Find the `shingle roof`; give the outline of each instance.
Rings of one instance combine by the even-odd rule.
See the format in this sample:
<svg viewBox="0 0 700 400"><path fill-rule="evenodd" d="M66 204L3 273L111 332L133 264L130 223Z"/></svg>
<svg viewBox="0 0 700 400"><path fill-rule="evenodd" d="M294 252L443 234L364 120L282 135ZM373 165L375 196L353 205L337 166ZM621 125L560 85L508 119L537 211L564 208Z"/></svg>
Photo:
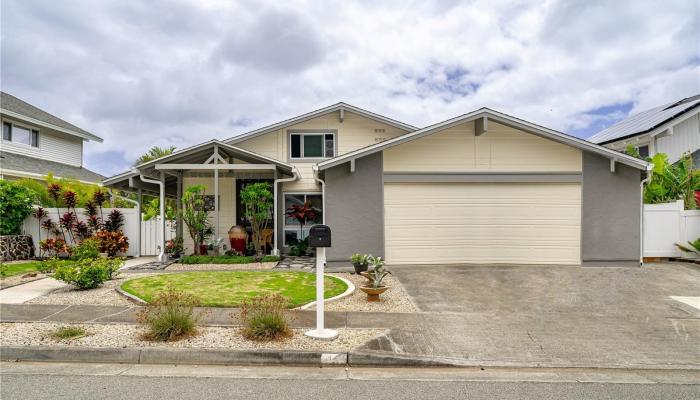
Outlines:
<svg viewBox="0 0 700 400"><path fill-rule="evenodd" d="M0 170L5 170L27 172L36 174L45 175L51 172L57 177L78 179L83 181L99 183L104 177L100 174L94 172L83 167L78 167L41 159L26 156L8 152L0 152Z"/></svg>
<svg viewBox="0 0 700 400"><path fill-rule="evenodd" d="M604 130L586 139L594 143L603 144L648 132L683 113L693 108L700 106L700 95L697 95L650 109L631 116Z"/></svg>
<svg viewBox="0 0 700 400"><path fill-rule="evenodd" d="M84 130L53 115L30 104L16 97L4 92L0 91L0 110L15 114L57 127L62 130L85 139L102 142L102 138L94 134Z"/></svg>

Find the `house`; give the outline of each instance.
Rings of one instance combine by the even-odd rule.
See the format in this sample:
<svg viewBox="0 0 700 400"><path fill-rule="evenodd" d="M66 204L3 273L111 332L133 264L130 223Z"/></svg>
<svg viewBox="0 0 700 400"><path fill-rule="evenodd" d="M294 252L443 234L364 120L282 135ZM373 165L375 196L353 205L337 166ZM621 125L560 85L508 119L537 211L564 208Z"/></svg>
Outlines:
<svg viewBox="0 0 700 400"><path fill-rule="evenodd" d="M671 163L677 162L683 154L688 153L692 155L695 168L700 168L700 94L680 100L666 104L635 114L592 136L587 140L621 152L624 152L629 145L634 146L643 157L651 157L659 152L667 154Z"/></svg>
<svg viewBox="0 0 700 400"><path fill-rule="evenodd" d="M213 210L212 220L217 237L224 237L231 226L245 223L237 194L249 182L266 181L272 183L275 196L273 250L285 253L294 239L306 236L296 221L285 217L286 208L308 201L320 211L316 223L324 222L331 227L333 247L327 250L328 262L345 262L352 253L361 252L384 256L390 265L411 264L480 263L603 265L610 262L639 264L640 256L641 182L650 164L601 146L485 108L421 129L344 103L340 103L225 140L212 140L146 163L104 181L105 186L134 192L179 198L186 187L196 184L204 185ZM185 243L191 252L192 242Z"/></svg>
<svg viewBox="0 0 700 400"><path fill-rule="evenodd" d="M0 117L2 124L2 138L0 142L0 178L8 180L27 178L42 180L49 173L53 173L56 178L71 178L90 183L102 181L103 176L84 167L83 162L83 143L90 140L102 142L101 138L7 93L0 91Z"/></svg>

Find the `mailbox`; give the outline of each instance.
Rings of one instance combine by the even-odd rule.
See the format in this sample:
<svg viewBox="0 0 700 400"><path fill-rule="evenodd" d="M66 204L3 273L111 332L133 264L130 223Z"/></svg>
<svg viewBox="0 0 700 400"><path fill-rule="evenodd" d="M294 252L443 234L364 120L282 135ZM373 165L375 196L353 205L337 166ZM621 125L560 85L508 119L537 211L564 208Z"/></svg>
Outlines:
<svg viewBox="0 0 700 400"><path fill-rule="evenodd" d="M310 228L308 239L309 237L309 246L314 248L318 248L331 247L331 232L330 228L326 225L315 225Z"/></svg>

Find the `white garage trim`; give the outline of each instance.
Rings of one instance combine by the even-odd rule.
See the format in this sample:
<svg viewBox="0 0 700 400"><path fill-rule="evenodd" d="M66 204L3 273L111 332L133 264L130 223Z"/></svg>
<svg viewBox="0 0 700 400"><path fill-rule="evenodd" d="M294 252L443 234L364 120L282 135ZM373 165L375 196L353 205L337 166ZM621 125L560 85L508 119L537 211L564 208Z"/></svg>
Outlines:
<svg viewBox="0 0 700 400"><path fill-rule="evenodd" d="M510 263L517 264L566 264L579 265L581 257L581 185L577 183L384 183L385 256L389 265L414 264Z"/></svg>

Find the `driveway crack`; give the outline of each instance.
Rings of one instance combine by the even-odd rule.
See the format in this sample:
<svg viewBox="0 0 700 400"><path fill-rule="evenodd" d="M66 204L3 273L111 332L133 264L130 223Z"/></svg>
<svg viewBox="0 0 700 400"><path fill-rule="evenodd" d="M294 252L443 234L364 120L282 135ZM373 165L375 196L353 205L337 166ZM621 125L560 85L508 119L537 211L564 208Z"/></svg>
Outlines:
<svg viewBox="0 0 700 400"><path fill-rule="evenodd" d="M529 338L532 342L538 346L542 353L546 356L548 356L547 352L546 352L541 344L537 342L529 331L526 331L527 334Z"/></svg>

